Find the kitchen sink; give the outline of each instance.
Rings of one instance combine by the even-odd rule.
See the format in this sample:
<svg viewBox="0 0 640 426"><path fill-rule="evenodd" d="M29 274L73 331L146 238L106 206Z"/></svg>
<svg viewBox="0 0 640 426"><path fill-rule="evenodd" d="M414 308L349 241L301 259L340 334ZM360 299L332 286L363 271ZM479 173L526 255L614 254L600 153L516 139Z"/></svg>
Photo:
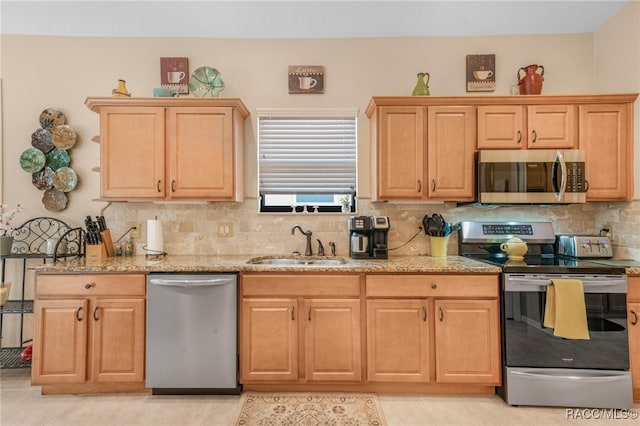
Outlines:
<svg viewBox="0 0 640 426"><path fill-rule="evenodd" d="M328 259L318 258L294 258L272 257L259 257L250 259L247 263L249 264L262 265L274 265L297 266L307 266L311 265L324 266L334 266L345 265L347 261L343 258L332 258Z"/></svg>

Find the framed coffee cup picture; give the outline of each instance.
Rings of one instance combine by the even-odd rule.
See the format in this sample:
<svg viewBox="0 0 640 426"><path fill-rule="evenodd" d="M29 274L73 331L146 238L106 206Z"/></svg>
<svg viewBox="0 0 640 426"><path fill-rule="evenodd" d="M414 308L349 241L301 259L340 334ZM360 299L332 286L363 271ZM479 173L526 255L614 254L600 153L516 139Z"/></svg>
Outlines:
<svg viewBox="0 0 640 426"><path fill-rule="evenodd" d="M482 54L478 55L467 55L466 80L466 92L478 92L495 91L496 76L495 73L495 54Z"/></svg>
<svg viewBox="0 0 640 426"><path fill-rule="evenodd" d="M288 66L288 88L290 94L313 93L324 93L324 78L325 70L324 66L300 65Z"/></svg>
<svg viewBox="0 0 640 426"><path fill-rule="evenodd" d="M189 72L188 59L187 57L160 57L161 81L161 87L170 90L179 94L185 94L189 93L188 81L190 76Z"/></svg>

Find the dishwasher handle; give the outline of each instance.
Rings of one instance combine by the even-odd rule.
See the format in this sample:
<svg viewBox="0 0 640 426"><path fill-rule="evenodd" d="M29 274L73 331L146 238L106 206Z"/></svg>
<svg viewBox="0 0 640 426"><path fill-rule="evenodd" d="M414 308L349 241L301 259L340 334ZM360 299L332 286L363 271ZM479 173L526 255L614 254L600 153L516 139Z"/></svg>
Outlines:
<svg viewBox="0 0 640 426"><path fill-rule="evenodd" d="M221 286L231 284L234 282L234 278L230 277L226 277L222 278L191 279L166 279L154 278L149 281L150 285L155 285L177 287L208 287Z"/></svg>

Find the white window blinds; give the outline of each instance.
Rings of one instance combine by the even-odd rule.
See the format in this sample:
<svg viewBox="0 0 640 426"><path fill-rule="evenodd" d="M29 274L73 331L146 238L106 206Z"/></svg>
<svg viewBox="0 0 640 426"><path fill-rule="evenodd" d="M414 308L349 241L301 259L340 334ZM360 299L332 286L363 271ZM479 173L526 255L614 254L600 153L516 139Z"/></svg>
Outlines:
<svg viewBox="0 0 640 426"><path fill-rule="evenodd" d="M259 190L261 194L342 194L354 193L356 186L356 148L357 110L328 109L316 110L258 110L258 144Z"/></svg>

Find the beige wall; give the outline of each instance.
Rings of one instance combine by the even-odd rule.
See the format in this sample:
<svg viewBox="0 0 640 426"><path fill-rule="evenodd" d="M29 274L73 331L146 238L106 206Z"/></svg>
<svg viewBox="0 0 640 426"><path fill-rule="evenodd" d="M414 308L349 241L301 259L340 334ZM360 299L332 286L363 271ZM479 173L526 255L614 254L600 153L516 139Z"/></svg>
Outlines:
<svg viewBox="0 0 640 426"><path fill-rule="evenodd" d="M165 56L188 56L191 70L206 65L218 68L227 87L220 96L241 98L252 114L246 125L246 189L249 200L243 205L226 204L192 205L123 204L111 206L105 213L116 234L157 214L166 222L165 241L171 253L213 253L224 252L259 253L300 248L303 239L288 236L292 224L299 221L314 230L314 237L336 241L340 254L347 252L346 216L260 215L256 213L256 174L255 108L264 107L357 107L359 111L359 193L364 199L370 196L369 138L368 123L364 110L372 95L409 95L415 85L417 72L430 72L430 88L432 96L469 95L465 91L465 59L467 54L496 53L497 95L510 95L519 67L534 63L545 66L544 94L591 93L596 89L594 79L594 34L488 37L272 40L159 38L84 38L17 36L2 36L2 69L4 110L4 159L2 172L6 203L20 201L27 206L23 219L40 215L56 216L72 225L81 225L84 215L96 215L107 204L90 200L99 197L99 175L91 170L99 161L99 146L89 140L99 132L98 116L83 106L86 96L109 96L119 78L125 79L129 90L135 96L151 96L152 88L159 85L159 58ZM46 211L39 200L43 194L32 186L30 176L21 170L18 163L19 154L29 146L31 133L39 127L38 116L47 107L60 108L78 133L79 141L71 151L72 165L79 175L80 185L70 195L70 206L60 214ZM426 212L442 211L450 221L485 217L527 219L547 217L561 225L559 231L594 232L595 228L593 206L528 209L500 209L491 212L476 208L457 209L454 204L386 205L363 202L361 213L388 214L393 217L391 245L400 245L413 234ZM325 65L326 69L326 92L321 95L288 95L287 90L287 66L295 64ZM215 224L218 220L233 221L235 237L220 240L214 236ZM412 253L429 251L423 235L405 250ZM618 88L622 93L637 90L637 86ZM566 220L578 216L578 221Z"/></svg>

